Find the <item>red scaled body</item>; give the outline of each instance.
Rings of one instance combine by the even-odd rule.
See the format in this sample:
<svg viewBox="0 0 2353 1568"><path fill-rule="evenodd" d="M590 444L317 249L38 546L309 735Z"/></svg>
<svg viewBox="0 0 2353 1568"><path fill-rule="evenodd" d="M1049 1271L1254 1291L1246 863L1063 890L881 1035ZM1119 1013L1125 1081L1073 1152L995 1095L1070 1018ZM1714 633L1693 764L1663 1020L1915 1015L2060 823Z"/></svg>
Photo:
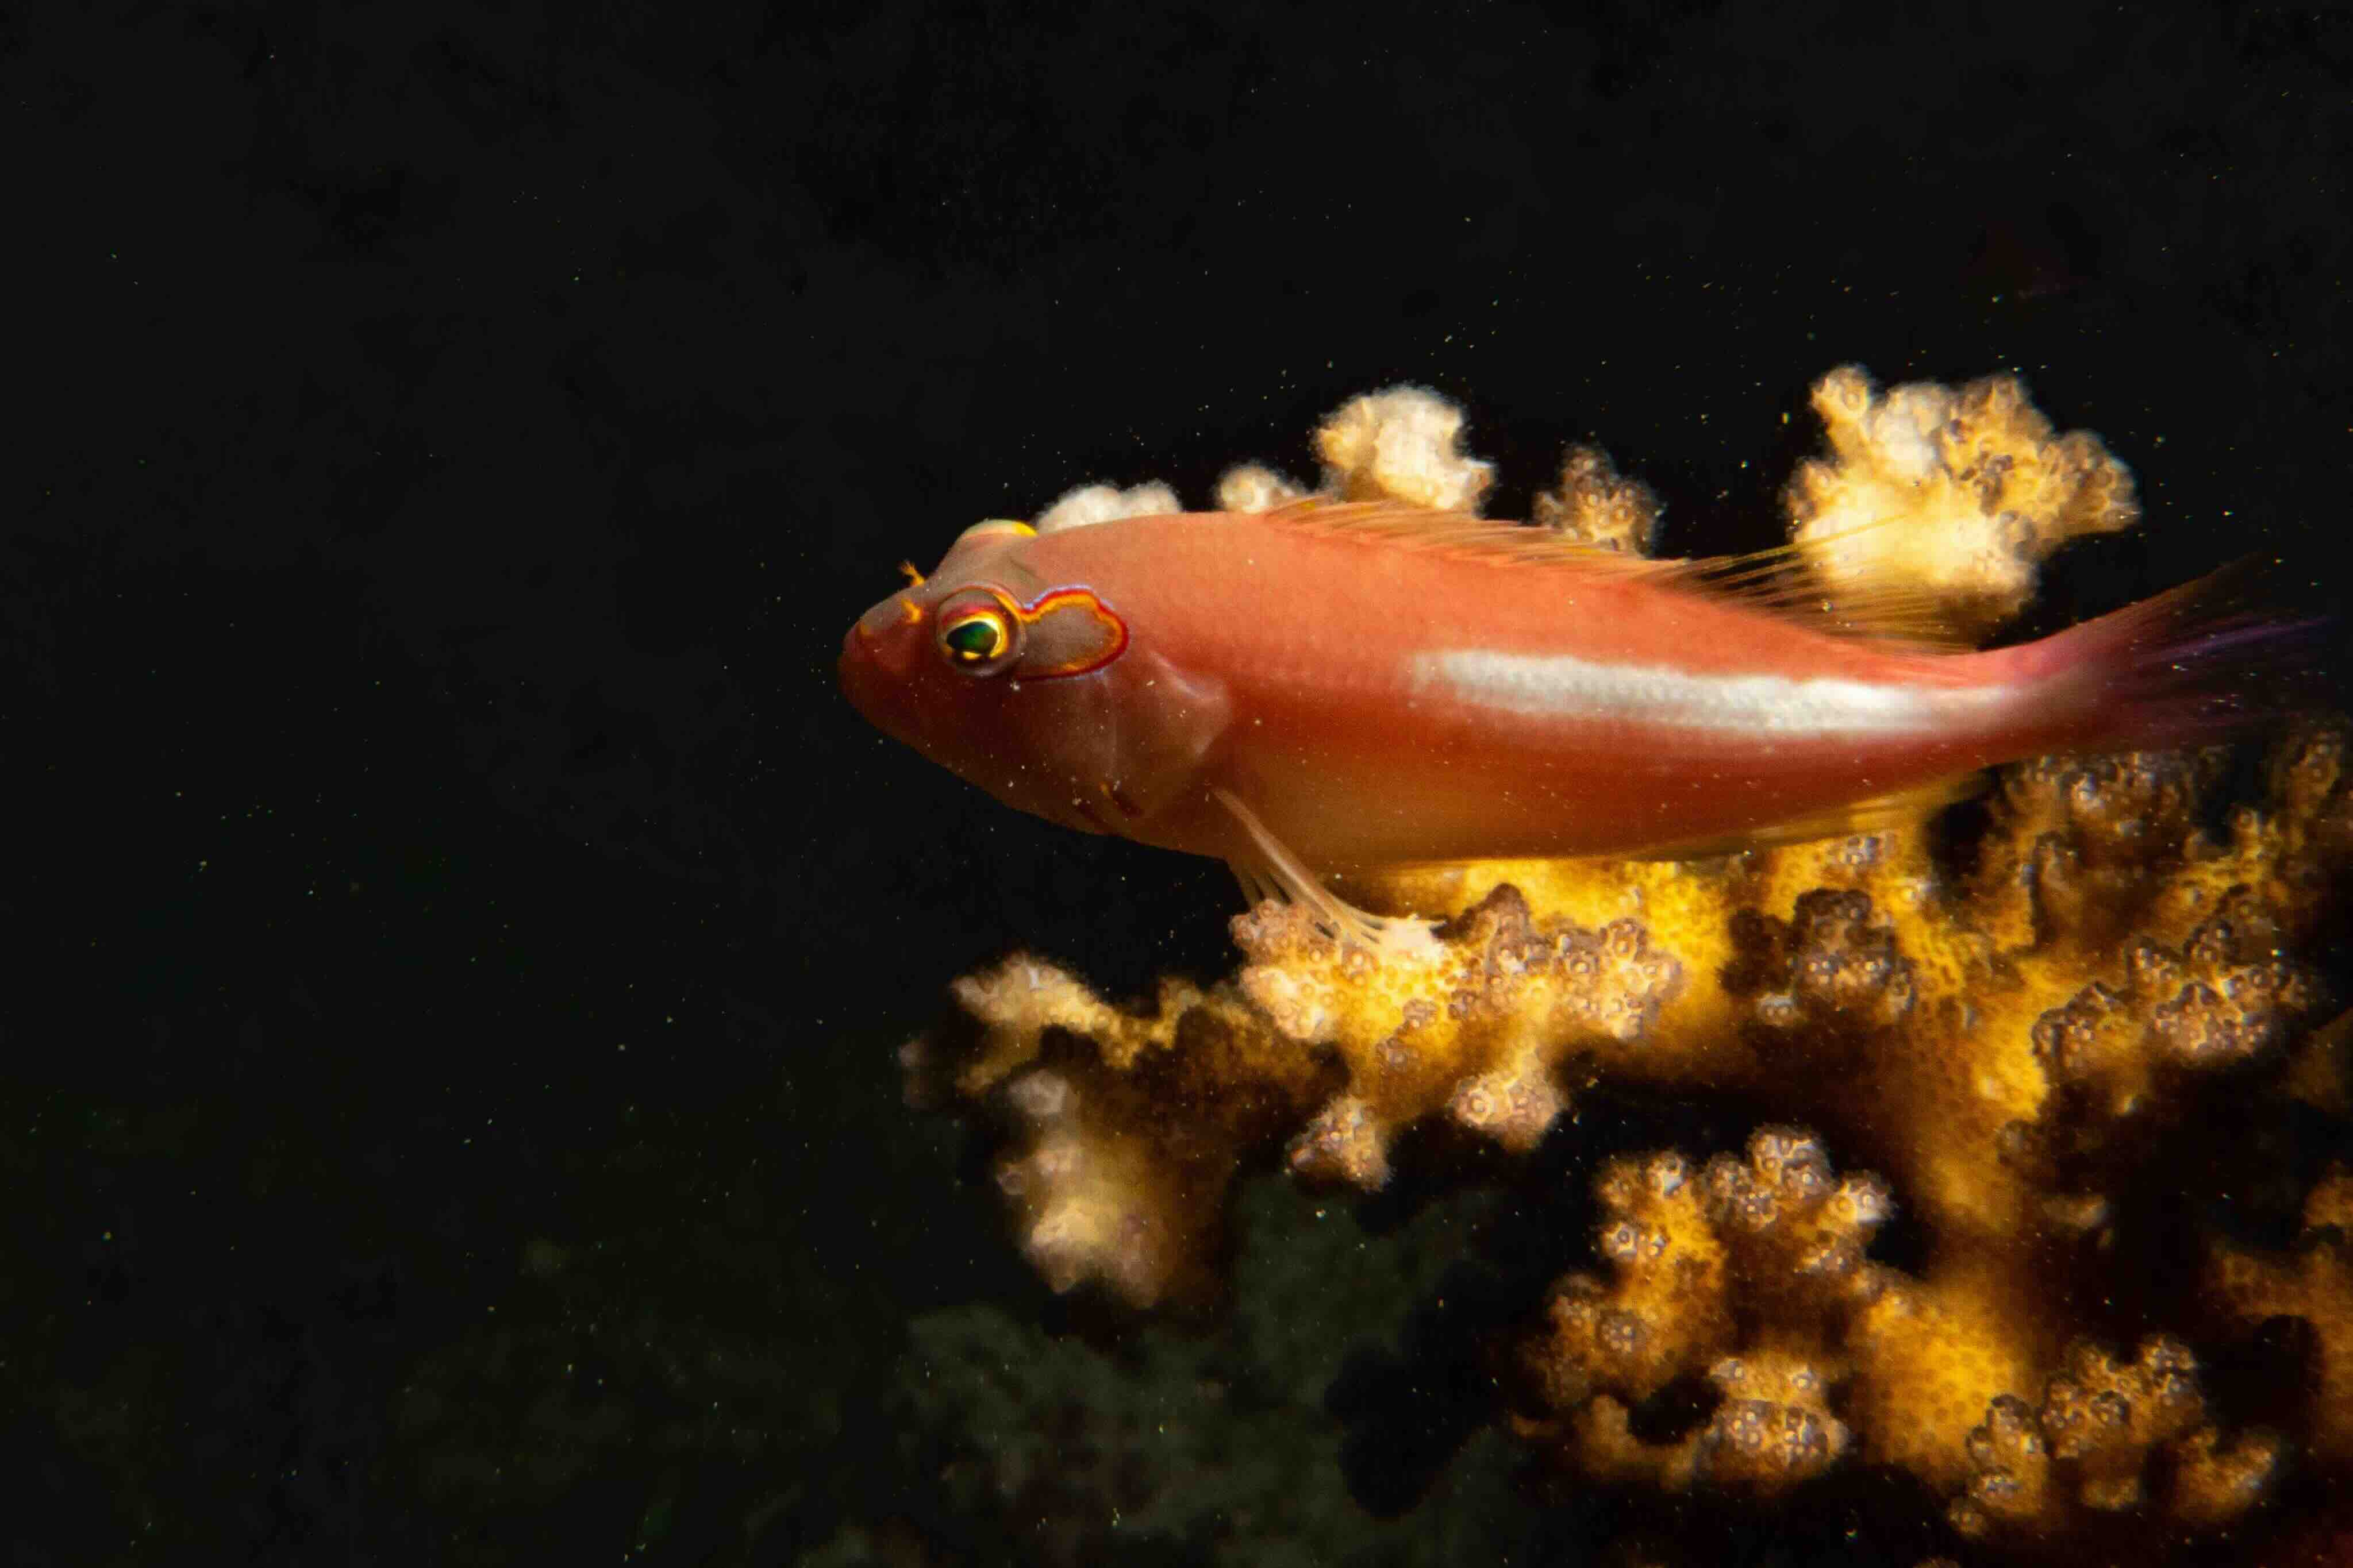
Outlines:
<svg viewBox="0 0 2353 1568"><path fill-rule="evenodd" d="M1559 542L1540 531L1390 506L1309 505L1271 513L1141 516L1037 536L1015 523L970 530L934 575L871 610L844 643L844 689L874 723L1010 804L1066 824L1231 861L1250 877L1285 849L1314 875L1402 863L1711 848L1835 820L1857 804L1922 791L1989 764L2048 751L2175 740L2192 712L2179 684L2147 679L2152 661L2182 654L2181 603L2172 595L2021 648L1963 654L1839 632L1826 616L1772 608L1708 587L1689 565L1641 562Z"/></svg>

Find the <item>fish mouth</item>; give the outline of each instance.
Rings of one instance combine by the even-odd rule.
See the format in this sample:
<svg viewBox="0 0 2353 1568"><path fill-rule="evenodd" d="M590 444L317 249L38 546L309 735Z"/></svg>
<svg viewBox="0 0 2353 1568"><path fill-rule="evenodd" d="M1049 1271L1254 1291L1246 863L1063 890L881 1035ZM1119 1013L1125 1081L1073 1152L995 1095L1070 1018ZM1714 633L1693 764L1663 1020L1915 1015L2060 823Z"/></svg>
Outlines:
<svg viewBox="0 0 2353 1568"><path fill-rule="evenodd" d="M920 618L903 595L881 602L860 617L844 636L842 658L846 665L853 657L864 659L894 678L906 677L914 649L911 638L899 634L912 620Z"/></svg>
<svg viewBox="0 0 2353 1568"><path fill-rule="evenodd" d="M916 651L906 638L874 636L868 627L871 616L851 627L844 638L837 668L838 686L848 701L874 729L898 742L925 752L925 730L920 703L909 683L909 667Z"/></svg>
<svg viewBox="0 0 2353 1568"><path fill-rule="evenodd" d="M838 683L845 697L865 717L881 728L885 710L882 698L887 682L878 658L879 650L862 621L852 626L845 637L837 668Z"/></svg>
<svg viewBox="0 0 2353 1568"><path fill-rule="evenodd" d="M1084 800L1057 795L1040 799L1033 795L1017 797L1009 792L998 797L1008 805L1053 823L1059 826L1092 836L1118 836L1117 830L1108 824Z"/></svg>

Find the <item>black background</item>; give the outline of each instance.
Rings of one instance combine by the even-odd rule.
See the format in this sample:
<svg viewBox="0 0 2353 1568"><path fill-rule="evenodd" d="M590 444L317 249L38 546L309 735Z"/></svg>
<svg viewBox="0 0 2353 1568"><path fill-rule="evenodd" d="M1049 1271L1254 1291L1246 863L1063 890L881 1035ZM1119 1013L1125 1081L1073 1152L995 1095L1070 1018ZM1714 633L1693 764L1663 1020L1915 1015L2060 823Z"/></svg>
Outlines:
<svg viewBox="0 0 2353 1568"><path fill-rule="evenodd" d="M1222 869L1020 819L867 731L832 689L846 625L978 517L1032 514L1073 483L1166 479L1197 506L1225 466L1256 458L1311 477L1306 436L1345 396L1410 379L1456 397L1501 478L1491 511L1521 516L1570 439L1596 439L1666 499L1671 552L1774 543L1778 487L1819 439L1805 389L1842 362L1890 381L2019 372L2058 426L2095 429L2138 473L2147 523L2063 558L2037 627L2115 605L2253 548L2326 572L2341 531L2348 425L2347 180L2353 30L2340 8L1948 6L1917 28L1884 5L1026 7L860 5L30 6L1 22L9 319L0 547L9 856L0 1123L12 1561L775 1561L860 1539L911 1563L1043 1555L1033 1519L958 1512L887 1393L917 1317L973 1301L1116 1358L1128 1331L1046 1298L1009 1247L964 1132L902 1106L893 1047L936 1015L946 979L1018 944L1126 994L1166 968L1221 971L1233 896ZM1450 1507L1448 1456L1492 1412L1476 1388L1415 1384L1409 1346L1397 1373L1332 1389L1356 1501L1381 1514ZM1934 1534L1842 1546L1812 1524L1767 1521L1723 1550L1760 1561L1910 1561ZM1525 1501L1479 1525L1511 1561L1572 1560L1592 1519ZM1232 1519L1128 1543L1134 1561L1281 1561ZM1571 1216L1526 1270L1536 1280L1581 1246ZM1303 1331L1347 1342L1349 1302Z"/></svg>

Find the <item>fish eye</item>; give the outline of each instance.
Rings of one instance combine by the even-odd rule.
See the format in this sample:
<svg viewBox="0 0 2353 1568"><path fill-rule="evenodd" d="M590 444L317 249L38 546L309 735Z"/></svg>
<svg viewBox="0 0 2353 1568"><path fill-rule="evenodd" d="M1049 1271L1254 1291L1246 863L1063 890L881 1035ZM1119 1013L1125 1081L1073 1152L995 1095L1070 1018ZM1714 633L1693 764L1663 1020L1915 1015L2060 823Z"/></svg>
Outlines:
<svg viewBox="0 0 2353 1568"><path fill-rule="evenodd" d="M946 606L939 616L937 643L949 664L975 675L993 674L1009 663L1016 648L1016 622L995 595L983 592Z"/></svg>
<svg viewBox="0 0 2353 1568"><path fill-rule="evenodd" d="M1001 618L985 610L969 616L945 628L941 640L953 658L962 664L976 664L988 661L1000 654L1010 638Z"/></svg>

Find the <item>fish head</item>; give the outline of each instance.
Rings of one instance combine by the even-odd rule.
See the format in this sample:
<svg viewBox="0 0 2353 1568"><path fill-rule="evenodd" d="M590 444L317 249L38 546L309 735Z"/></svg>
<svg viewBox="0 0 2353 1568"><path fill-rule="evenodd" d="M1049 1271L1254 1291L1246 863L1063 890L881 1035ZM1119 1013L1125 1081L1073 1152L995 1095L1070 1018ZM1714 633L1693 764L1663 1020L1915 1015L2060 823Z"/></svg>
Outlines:
<svg viewBox="0 0 2353 1568"><path fill-rule="evenodd" d="M1087 831L1107 831L1092 800L1114 776L1112 668L1129 646L1128 625L1094 587L1055 578L1050 546L1024 523L997 520L968 528L929 577L906 568L911 583L860 616L845 637L839 666L840 686L852 705L877 728L1018 808Z"/></svg>

